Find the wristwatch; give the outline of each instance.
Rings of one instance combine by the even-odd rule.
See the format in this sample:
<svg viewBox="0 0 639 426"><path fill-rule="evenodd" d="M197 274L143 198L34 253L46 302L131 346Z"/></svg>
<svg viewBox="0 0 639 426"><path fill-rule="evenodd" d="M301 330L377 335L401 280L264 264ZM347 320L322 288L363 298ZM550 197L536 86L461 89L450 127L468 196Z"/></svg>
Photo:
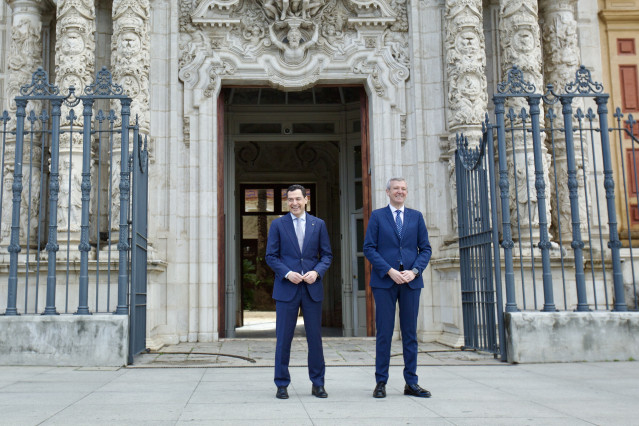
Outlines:
<svg viewBox="0 0 639 426"><path fill-rule="evenodd" d="M416 275L414 276L418 276L419 274L419 269L417 268L413 268L411 271Z"/></svg>

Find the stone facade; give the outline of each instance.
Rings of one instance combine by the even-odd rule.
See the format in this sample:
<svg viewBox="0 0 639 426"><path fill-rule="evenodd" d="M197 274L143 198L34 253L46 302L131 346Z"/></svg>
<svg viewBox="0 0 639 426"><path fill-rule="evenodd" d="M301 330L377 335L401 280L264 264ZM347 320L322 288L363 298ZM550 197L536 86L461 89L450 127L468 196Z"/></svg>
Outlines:
<svg viewBox="0 0 639 426"><path fill-rule="evenodd" d="M424 212L433 248L432 264L426 271L418 329L420 339L461 346L463 333L457 247L455 241L457 221L454 169L455 133L462 132L477 141L492 91L512 65L518 65L539 90L547 84L564 85L584 57L598 82L603 72L597 43L591 39L598 32L597 1L471 0L126 0L59 0L55 3L32 0L7 0L3 14L6 60L2 65L4 107L11 111L13 95L39 64L50 70L61 87L83 88L103 64L112 70L114 78L133 99L132 116L138 116L141 132L150 137L150 274L148 290L147 335L150 348L182 341L214 341L224 334L232 318L235 283L231 277L234 228L228 223L234 211L218 209L219 200L229 200L235 190L231 168L233 151L218 150L226 142L221 139L222 113L218 99L224 87L268 87L292 93L318 86L358 85L366 89L370 151L371 206L375 208L386 205L385 184L390 176L406 176L409 186L409 205ZM11 199L9 184L5 188L0 246L6 247ZM511 140L509 159L527 165L532 176L535 168L524 156L523 140ZM541 224L535 214L522 220L522 226L553 233L553 223ZM56 44L42 48L42 26L55 25ZM548 218L566 214L568 206L547 203ZM547 149L543 150L547 192L552 161ZM343 302L344 329L353 322L354 311ZM341 275L350 276L349 256L344 254ZM536 191L534 187L512 187L513 207L517 192ZM44 22L45 12L57 11L54 24ZM60 177L69 180L69 171L61 164ZM227 272L223 283L220 278L221 267ZM5 167L5 179L12 172Z"/></svg>

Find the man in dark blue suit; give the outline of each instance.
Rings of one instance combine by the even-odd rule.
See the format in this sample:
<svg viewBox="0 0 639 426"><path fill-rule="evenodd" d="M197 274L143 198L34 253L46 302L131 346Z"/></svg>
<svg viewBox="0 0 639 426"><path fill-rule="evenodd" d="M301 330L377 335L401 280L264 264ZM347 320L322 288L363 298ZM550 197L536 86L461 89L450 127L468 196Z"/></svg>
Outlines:
<svg viewBox="0 0 639 426"><path fill-rule="evenodd" d="M287 387L290 382L289 366L290 350L300 306L303 314L308 348L308 360L309 376L312 383L312 394L319 398L324 398L328 396L324 386L325 367L321 336L321 326L323 291L322 278L333 260L327 228L323 220L306 213L307 200L305 187L298 185L291 185L287 191L287 201L290 213L274 220L269 230L266 253L266 261L275 274L273 297L276 301L276 324L275 383L277 387L276 397L280 399L288 399Z"/></svg>
<svg viewBox="0 0 639 426"><path fill-rule="evenodd" d="M431 257L431 248L422 212L404 207L407 191L407 185L404 178L391 178L387 184L386 192L389 198L390 204L383 208L373 211L368 224L363 249L365 255L372 265L372 272L370 282L376 306L376 386L372 396L383 399L386 395L385 386L388 380L392 334L394 329L396 304L399 304L399 315L405 368L403 372L405 383L404 394L420 397L430 397L431 393L419 386L416 372L418 347L417 338L417 321L421 288L424 287L422 275Z"/></svg>

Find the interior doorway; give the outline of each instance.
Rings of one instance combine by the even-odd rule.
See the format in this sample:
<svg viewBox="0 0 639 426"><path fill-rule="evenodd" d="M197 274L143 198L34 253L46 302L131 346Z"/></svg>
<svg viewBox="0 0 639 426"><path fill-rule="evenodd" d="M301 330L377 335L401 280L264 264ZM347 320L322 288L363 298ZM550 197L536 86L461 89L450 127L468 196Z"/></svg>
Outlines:
<svg viewBox="0 0 639 426"><path fill-rule="evenodd" d="M362 153L361 87L316 87L302 92L284 92L266 88L223 88L221 96L224 101L224 163L226 233L225 274L227 282L224 308L226 337L275 337L275 305L272 297L273 274L264 261L268 229L275 218L287 214L286 189L291 184L300 183L307 188L310 201L307 205L308 212L326 221L333 254L333 262L324 278L323 334L331 336L365 336L369 314L364 283L365 268L361 248L364 225L364 205L371 200L362 171L366 169Z"/></svg>

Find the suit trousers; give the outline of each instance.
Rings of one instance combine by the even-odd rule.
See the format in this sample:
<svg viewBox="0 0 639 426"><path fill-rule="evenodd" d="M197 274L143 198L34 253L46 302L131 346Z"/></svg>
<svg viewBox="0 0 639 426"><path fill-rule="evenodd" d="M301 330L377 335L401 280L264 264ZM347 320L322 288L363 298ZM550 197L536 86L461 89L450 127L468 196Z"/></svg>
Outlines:
<svg viewBox="0 0 639 426"><path fill-rule="evenodd" d="M308 360L309 378L314 386L324 386L325 366L321 336L322 302L315 302L309 295L306 283L299 283L293 300L286 302L276 300L276 335L277 339L275 357L275 374L274 379L276 386L288 386L291 382L289 371L290 352L300 307L302 308L308 348Z"/></svg>
<svg viewBox="0 0 639 426"><path fill-rule="evenodd" d="M388 383L392 335L394 330L396 305L399 305L399 316L403 350L404 366L403 374L406 384L417 384L418 378L416 372L418 347L416 330L421 288L412 289L406 284L395 284L389 288L372 288L376 307L376 382Z"/></svg>

